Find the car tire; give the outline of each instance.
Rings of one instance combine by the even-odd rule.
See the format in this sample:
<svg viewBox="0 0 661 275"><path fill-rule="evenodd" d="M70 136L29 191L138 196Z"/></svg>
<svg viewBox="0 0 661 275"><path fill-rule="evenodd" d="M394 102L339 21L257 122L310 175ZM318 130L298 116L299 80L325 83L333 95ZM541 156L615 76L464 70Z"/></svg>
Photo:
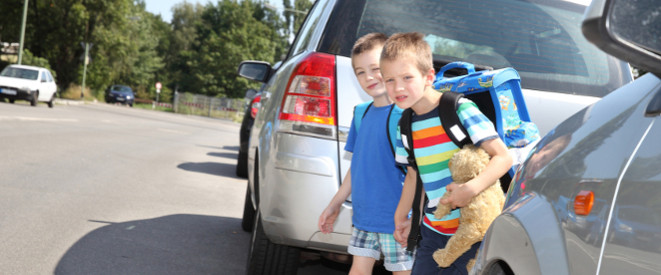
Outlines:
<svg viewBox="0 0 661 275"><path fill-rule="evenodd" d="M9 103L12 104L16 103L15 102L15 100L13 99L9 99Z"/></svg>
<svg viewBox="0 0 661 275"><path fill-rule="evenodd" d="M246 274L250 275L285 274L296 274L300 255L300 249L284 245L280 245L272 243L265 234L258 209L255 213L254 226L252 233L246 270Z"/></svg>
<svg viewBox="0 0 661 275"><path fill-rule="evenodd" d="M54 105L55 93L51 96L51 98L47 103L47 104L49 108L53 108Z"/></svg>
<svg viewBox="0 0 661 275"><path fill-rule="evenodd" d="M31 106L37 106L37 104L39 92L37 92L39 91L35 92L32 96L30 103Z"/></svg>
<svg viewBox="0 0 661 275"><path fill-rule="evenodd" d="M236 171L235 172L237 177L246 178L247 178L247 152L243 152L239 151L237 159Z"/></svg>
<svg viewBox="0 0 661 275"><path fill-rule="evenodd" d="M500 262L496 262L496 263L491 264L488 268L483 274L496 275L514 275L514 272L504 263Z"/></svg>
<svg viewBox="0 0 661 275"><path fill-rule="evenodd" d="M253 207L251 199L251 194L249 186L247 186L246 191L242 221L241 225L243 230L247 232L250 232L253 228L255 212L255 210Z"/></svg>

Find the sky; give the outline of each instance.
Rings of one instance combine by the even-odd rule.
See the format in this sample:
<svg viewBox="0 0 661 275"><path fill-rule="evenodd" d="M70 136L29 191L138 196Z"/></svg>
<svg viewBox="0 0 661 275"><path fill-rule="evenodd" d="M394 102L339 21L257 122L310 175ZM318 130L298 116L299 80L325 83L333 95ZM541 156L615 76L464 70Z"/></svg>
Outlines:
<svg viewBox="0 0 661 275"><path fill-rule="evenodd" d="M185 2L192 3L199 3L203 5L210 3L217 4L217 0L216 1L206 0L145 0L146 10L156 15L160 14L164 21L170 23L172 16L171 8L177 4ZM273 5L277 7L282 8L282 4L281 0L271 0L267 2L269 2Z"/></svg>

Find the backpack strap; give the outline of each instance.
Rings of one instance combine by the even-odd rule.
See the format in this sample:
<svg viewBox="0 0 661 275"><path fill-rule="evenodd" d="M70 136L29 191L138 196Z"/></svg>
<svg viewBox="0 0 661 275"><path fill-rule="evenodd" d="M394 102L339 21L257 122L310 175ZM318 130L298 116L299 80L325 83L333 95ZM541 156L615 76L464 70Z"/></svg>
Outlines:
<svg viewBox="0 0 661 275"><path fill-rule="evenodd" d="M417 176L413 202L411 207L412 211L411 229L407 241L407 250L412 251L417 247L420 237L420 220L421 212L420 207L422 192L422 183L419 172ZM409 157L407 159L410 165L418 172L418 169L413 150L413 144L411 127L412 119L412 109L410 108L404 110L399 124L402 141Z"/></svg>
<svg viewBox="0 0 661 275"><path fill-rule="evenodd" d="M401 118L403 110L392 103L389 114L387 119L388 123L387 127L388 139L391 145L392 152L394 157L395 153L397 136L397 127Z"/></svg>
<svg viewBox="0 0 661 275"><path fill-rule="evenodd" d="M467 131L459 119L457 112L459 105L459 100L464 97L462 93L448 91L443 93L440 100L439 107L439 116L442 125L447 135L459 148L463 148L464 145L473 143L470 139Z"/></svg>
<svg viewBox="0 0 661 275"><path fill-rule="evenodd" d="M359 104L354 107L354 122L356 129L356 133L360 127L362 120L369 109L372 105L374 101L367 101L369 102L364 102Z"/></svg>

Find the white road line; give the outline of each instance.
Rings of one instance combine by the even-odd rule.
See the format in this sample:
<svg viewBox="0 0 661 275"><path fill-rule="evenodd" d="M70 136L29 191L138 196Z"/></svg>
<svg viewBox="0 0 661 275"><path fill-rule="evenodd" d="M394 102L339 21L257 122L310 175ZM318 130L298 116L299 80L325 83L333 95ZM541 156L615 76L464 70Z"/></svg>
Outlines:
<svg viewBox="0 0 661 275"><path fill-rule="evenodd" d="M0 121L27 121L48 122L76 122L80 121L78 119L54 118L48 118L30 117L10 116L0 116Z"/></svg>

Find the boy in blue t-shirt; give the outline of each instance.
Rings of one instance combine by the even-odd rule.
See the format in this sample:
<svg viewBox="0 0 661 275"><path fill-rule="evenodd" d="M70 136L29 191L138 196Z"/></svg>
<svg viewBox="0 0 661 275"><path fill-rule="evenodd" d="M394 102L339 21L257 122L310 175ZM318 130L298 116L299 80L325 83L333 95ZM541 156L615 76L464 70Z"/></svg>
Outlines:
<svg viewBox="0 0 661 275"><path fill-rule="evenodd" d="M408 166L407 173L400 201L394 217L397 228L393 235L405 247L411 226L408 214L411 209L415 193L416 180L419 172L428 201L424 208L420 230L421 239L417 249L412 274L467 274L466 263L474 257L479 246L479 242L447 268L440 268L431 256L437 249L443 248L458 226L460 211L456 209L442 219L435 219L433 213L440 199L447 190L452 192L449 198L440 202L444 204L450 204L454 208L466 206L472 198L498 180L512 165L512 159L490 120L483 115L474 103L467 99L462 99L456 113L467 131L472 142L487 152L491 157L489 163L479 175L465 184L457 185L453 183L448 167L448 161L459 149L449 138L441 124L438 107L442 94L432 88L435 76L431 49L421 33L398 33L391 36L385 43L381 57L381 66L387 92L397 106L403 109L411 108L413 112L410 127L413 144L403 144L407 140L399 136L396 151L396 160L398 164ZM413 150L418 170L413 169L408 162L405 146Z"/></svg>
<svg viewBox="0 0 661 275"><path fill-rule="evenodd" d="M347 251L354 256L350 274L371 274L375 263L384 254L384 267L395 274L409 274L413 264L413 254L396 241L393 235L395 228L393 217L401 196L404 173L395 163L392 146L386 131L389 123L388 115L401 116L401 112L388 98L380 72L379 61L381 50L388 36L380 33L370 33L358 39L352 50L352 65L356 76L363 90L374 99L362 118L354 116L346 144L345 150L353 153L351 166L338 191L320 217L318 225L321 232L328 233L333 232L333 225L339 214L342 203L351 195L353 211L352 220L354 228ZM360 127L356 128L356 120L361 120Z"/></svg>

